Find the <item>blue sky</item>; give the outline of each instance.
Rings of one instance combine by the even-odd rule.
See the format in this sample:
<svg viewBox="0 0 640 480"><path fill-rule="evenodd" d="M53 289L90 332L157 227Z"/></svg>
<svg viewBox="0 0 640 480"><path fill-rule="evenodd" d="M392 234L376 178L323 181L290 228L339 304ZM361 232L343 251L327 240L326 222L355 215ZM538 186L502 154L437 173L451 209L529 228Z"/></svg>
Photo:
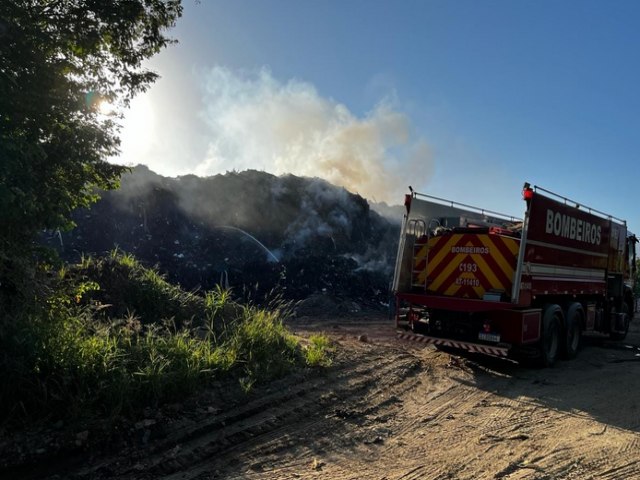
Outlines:
<svg viewBox="0 0 640 480"><path fill-rule="evenodd" d="M144 163L163 175L201 174L208 175L247 168L322 177L376 200L399 203L409 183L419 191L512 214L521 215L520 189L525 180L628 220L631 229L640 233L640 211L636 194L640 140L640 1L505 1L397 1L203 0L200 4L186 0L184 14L171 34L180 41L156 57L148 64L163 77L143 97L136 100L124 123L122 163Z"/></svg>

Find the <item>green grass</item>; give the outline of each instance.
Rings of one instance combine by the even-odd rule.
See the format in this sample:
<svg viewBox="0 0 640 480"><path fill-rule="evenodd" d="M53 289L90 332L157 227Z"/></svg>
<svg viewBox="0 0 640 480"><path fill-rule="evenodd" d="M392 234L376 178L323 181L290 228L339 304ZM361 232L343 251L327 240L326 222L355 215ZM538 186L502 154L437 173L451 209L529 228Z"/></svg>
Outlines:
<svg viewBox="0 0 640 480"><path fill-rule="evenodd" d="M203 325L206 312L204 297L183 290L178 286L170 284L156 269L143 267L132 255L114 250L110 255L101 258L85 257L80 264L67 267L64 281L77 287L87 282L92 282L100 286L82 293L83 303L101 305L101 315L109 317L122 317L133 311L143 324L156 323L170 318L178 325L183 325L198 319Z"/></svg>
<svg viewBox="0 0 640 480"><path fill-rule="evenodd" d="M332 363L332 355L334 348L332 347L330 339L326 335L320 334L314 334L309 337L309 345L306 346L304 350L304 357L307 365L313 367L329 367Z"/></svg>
<svg viewBox="0 0 640 480"><path fill-rule="evenodd" d="M146 407L182 399L221 377L236 378L244 390L303 366L325 366L330 364L328 339L323 336L312 336L306 348L284 327L283 321L291 311L285 302L275 302L270 309L236 305L229 291L219 289L200 295L184 291L166 282L156 270L144 268L130 255L115 253L105 258L84 258L81 263L49 276L44 299L4 319L0 326L0 384L12 387L0 389L0 422L44 420L94 417L135 416Z"/></svg>

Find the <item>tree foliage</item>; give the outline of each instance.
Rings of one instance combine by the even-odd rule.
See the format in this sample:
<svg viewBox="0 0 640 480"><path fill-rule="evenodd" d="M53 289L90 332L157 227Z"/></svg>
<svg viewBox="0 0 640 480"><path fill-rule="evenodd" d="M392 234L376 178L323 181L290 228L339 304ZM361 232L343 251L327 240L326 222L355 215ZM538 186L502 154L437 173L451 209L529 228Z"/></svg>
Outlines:
<svg viewBox="0 0 640 480"><path fill-rule="evenodd" d="M70 211L96 200L96 188L109 189L116 187L124 167L109 164L105 159L116 154L119 146L117 118L101 115L97 105L104 100L125 107L137 93L144 91L157 78L156 74L144 68L142 63L173 41L165 33L182 13L180 0L11 0L0 2L0 268L6 268L6 262L20 253L28 252L34 238L41 229L70 228Z"/></svg>

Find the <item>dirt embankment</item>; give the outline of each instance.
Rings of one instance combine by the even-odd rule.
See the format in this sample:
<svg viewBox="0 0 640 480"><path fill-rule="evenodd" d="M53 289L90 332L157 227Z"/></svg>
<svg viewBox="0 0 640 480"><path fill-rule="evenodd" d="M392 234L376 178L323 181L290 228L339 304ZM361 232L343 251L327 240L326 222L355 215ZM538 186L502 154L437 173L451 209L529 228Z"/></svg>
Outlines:
<svg viewBox="0 0 640 480"><path fill-rule="evenodd" d="M221 393L202 397L193 415L162 415L140 446L106 456L85 457L80 461L38 470L38 477L92 479L317 479L607 479L640 478L637 452L640 447L640 414L637 394L640 390L640 320L634 322L626 342L616 343L601 339L587 339L577 359L543 370L524 369L513 363L481 356L461 356L396 340L392 323L381 316L334 320L301 318L292 327L302 335L323 330L339 345L334 365L321 374L309 372L293 375L253 392L244 402L225 401Z"/></svg>

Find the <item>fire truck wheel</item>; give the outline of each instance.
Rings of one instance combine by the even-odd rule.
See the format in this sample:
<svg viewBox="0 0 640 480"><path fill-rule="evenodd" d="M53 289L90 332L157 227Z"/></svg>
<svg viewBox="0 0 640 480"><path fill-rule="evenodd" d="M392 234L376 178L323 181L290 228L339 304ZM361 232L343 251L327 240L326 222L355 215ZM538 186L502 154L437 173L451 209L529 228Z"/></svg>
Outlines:
<svg viewBox="0 0 640 480"><path fill-rule="evenodd" d="M566 325L565 339L563 353L563 357L567 359L571 359L575 358L580 347L582 327L584 312L580 303L576 302L570 305L567 311L565 319Z"/></svg>
<svg viewBox="0 0 640 480"><path fill-rule="evenodd" d="M622 302L621 313L624 314L624 332L611 332L609 337L613 340L624 340L626 337L628 332L630 321L629 309L628 305L624 302Z"/></svg>
<svg viewBox="0 0 640 480"><path fill-rule="evenodd" d="M415 322L411 322L410 329L411 327L412 332L418 334L423 335L427 335L428 331L427 325L418 321L413 321Z"/></svg>
<svg viewBox="0 0 640 480"><path fill-rule="evenodd" d="M541 343L541 355L540 362L542 367L549 367L553 366L557 359L561 349L562 327L562 322L563 316L561 308L555 304L545 306L543 321L543 329Z"/></svg>

